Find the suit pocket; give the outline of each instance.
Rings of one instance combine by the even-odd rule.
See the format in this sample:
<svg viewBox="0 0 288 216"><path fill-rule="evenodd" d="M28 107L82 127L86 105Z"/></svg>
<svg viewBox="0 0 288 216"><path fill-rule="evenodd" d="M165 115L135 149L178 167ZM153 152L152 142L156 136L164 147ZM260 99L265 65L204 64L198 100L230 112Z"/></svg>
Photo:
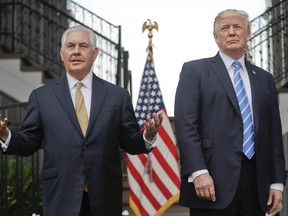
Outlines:
<svg viewBox="0 0 288 216"><path fill-rule="evenodd" d="M211 139L203 139L202 142L202 148L203 152L206 162L209 162L211 159L213 151L212 152L213 148L213 140Z"/></svg>
<svg viewBox="0 0 288 216"><path fill-rule="evenodd" d="M58 175L58 169L56 168L48 168L50 169L46 169L42 171L41 178L42 181L52 179L57 177Z"/></svg>

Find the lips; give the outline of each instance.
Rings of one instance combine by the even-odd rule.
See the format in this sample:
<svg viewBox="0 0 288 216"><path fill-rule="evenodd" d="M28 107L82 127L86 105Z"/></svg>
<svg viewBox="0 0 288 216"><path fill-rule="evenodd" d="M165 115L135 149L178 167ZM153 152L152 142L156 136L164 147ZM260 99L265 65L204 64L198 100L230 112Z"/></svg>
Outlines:
<svg viewBox="0 0 288 216"><path fill-rule="evenodd" d="M75 59L76 60L72 60L69 62L76 63L80 63L85 62L81 60L77 60Z"/></svg>
<svg viewBox="0 0 288 216"><path fill-rule="evenodd" d="M240 41L236 40L230 40L232 41L228 41L228 43L238 43Z"/></svg>

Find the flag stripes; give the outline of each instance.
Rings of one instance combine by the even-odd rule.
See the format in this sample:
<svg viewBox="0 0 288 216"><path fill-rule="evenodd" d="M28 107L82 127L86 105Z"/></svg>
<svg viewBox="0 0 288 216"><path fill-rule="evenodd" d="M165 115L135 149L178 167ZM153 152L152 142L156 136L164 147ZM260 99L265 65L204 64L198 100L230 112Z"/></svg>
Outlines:
<svg viewBox="0 0 288 216"><path fill-rule="evenodd" d="M142 77L135 113L140 129L144 130L143 122L146 120L147 116L162 110L163 114L163 120L158 132L156 141L156 146L149 154L131 155L127 154L127 169L130 193L129 202L131 208L137 216L144 216L161 215L175 202L179 199L180 182L180 178L176 142L175 136L168 118L157 78L155 73L153 60L152 59L152 51L147 56L146 62Z"/></svg>

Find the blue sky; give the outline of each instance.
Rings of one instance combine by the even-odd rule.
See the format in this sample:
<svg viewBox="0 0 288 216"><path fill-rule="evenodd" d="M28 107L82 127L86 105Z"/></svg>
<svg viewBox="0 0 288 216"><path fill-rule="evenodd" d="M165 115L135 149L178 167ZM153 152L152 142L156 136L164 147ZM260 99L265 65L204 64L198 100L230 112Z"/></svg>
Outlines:
<svg viewBox="0 0 288 216"><path fill-rule="evenodd" d="M159 31L153 31L154 57L155 68L166 107L169 116L174 116L174 97L182 65L186 61L213 56L217 53L218 49L216 45L212 34L214 18L220 11L230 8L245 10L252 19L260 15L268 8L265 0L203 0L199 1L187 0L88 0L82 1L76 0L76 2L103 18L116 25L122 25L122 44L129 53L129 68L132 72L133 92L133 104L135 107L137 101L140 83L143 70L147 55L145 50L148 44L147 31L142 34L142 25L148 19L159 24Z"/></svg>

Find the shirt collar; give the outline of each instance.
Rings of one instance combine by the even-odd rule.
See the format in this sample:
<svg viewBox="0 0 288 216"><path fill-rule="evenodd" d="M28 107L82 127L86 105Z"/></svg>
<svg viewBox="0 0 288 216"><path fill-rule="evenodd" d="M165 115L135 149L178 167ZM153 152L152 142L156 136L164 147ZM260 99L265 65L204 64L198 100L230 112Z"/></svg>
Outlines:
<svg viewBox="0 0 288 216"><path fill-rule="evenodd" d="M92 81L93 73L91 70L81 81L85 87L89 88L90 90L92 87ZM75 84L80 80L78 80L73 77L68 73L66 73L67 78L68 82L69 89L70 89L74 88Z"/></svg>
<svg viewBox="0 0 288 216"><path fill-rule="evenodd" d="M244 55L239 59L234 59L225 54L221 51L219 51L220 56L222 59L228 71L229 69L232 65L233 62L237 60L238 61L240 62L242 67L246 66L245 65L245 62Z"/></svg>

